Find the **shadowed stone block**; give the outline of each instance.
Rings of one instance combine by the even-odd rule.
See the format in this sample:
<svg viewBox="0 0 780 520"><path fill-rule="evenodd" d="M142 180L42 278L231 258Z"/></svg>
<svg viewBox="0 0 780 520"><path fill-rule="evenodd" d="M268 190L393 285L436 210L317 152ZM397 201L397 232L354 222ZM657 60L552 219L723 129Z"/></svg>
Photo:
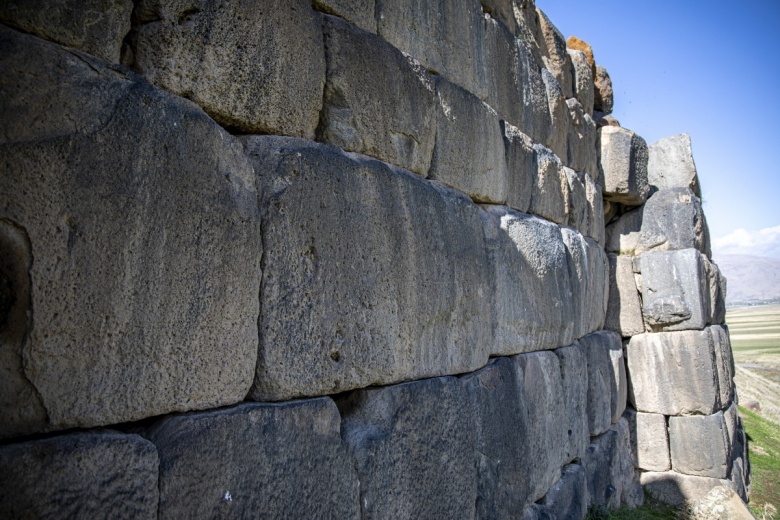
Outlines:
<svg viewBox="0 0 780 520"><path fill-rule="evenodd" d="M435 121L436 107L433 81L419 66L412 63L399 51L380 38L359 29L335 17L323 16L323 23L327 62L327 77L320 123L317 131L318 139L351 151L362 153L405 168L426 177L431 164L436 130Z"/></svg>
<svg viewBox="0 0 780 520"><path fill-rule="evenodd" d="M593 176L599 176L597 149L598 131L595 123L589 114L583 111L583 107L577 99L571 98L566 101L570 122L567 139L567 165L580 172L586 172Z"/></svg>
<svg viewBox="0 0 780 520"><path fill-rule="evenodd" d="M588 368L586 355L577 343L571 346L556 349L555 353L558 357L562 382L564 413L564 426L567 430L566 442L564 446L566 463L581 457L589 443L589 432L587 408Z"/></svg>
<svg viewBox="0 0 780 520"><path fill-rule="evenodd" d="M514 36L517 27L516 26L513 4L514 4L514 0L481 0L482 9L486 13L490 14L491 17L503 23Z"/></svg>
<svg viewBox="0 0 780 520"><path fill-rule="evenodd" d="M535 181L533 187L529 212L561 225L565 225L567 221L566 208L569 196L568 191L568 185L561 161L550 149L538 144L533 144L536 169Z"/></svg>
<svg viewBox="0 0 780 520"><path fill-rule="evenodd" d="M472 371L484 365L492 342L490 292L492 273L485 246L479 208L463 195L404 171L362 156L347 154L336 148L291 138L253 137L245 139L246 151L254 162L263 187L264 276L260 294L263 311L259 322L261 343L252 398L258 400L284 400L300 396L329 394L374 385Z"/></svg>
<svg viewBox="0 0 780 520"><path fill-rule="evenodd" d="M131 36L135 55L134 68L155 84L192 100L222 125L246 132L279 134L313 138L319 117L326 69L322 34L319 15L312 10L310 0L272 0L261 2L233 2L226 4L203 2L194 7L190 3L173 0L139 0L133 12L140 23Z"/></svg>
<svg viewBox="0 0 780 520"><path fill-rule="evenodd" d="M610 254L608 256L610 273L609 286L609 300L605 323L605 328L619 333L626 338L642 333L645 329L643 320L640 293L636 286L635 277L633 270L634 258L630 256Z"/></svg>
<svg viewBox="0 0 780 520"><path fill-rule="evenodd" d="M504 153L504 142L498 116L490 107L470 93L439 77L436 83L438 101L436 137L432 163L429 173L430 177L465 193L476 201L499 204L506 202L508 187L507 165Z"/></svg>
<svg viewBox="0 0 780 520"><path fill-rule="evenodd" d="M665 415L639 412L629 408L625 411L625 416L628 421L632 447L637 463L637 468L652 471L666 471L671 469L671 464L666 420Z"/></svg>
<svg viewBox="0 0 780 520"><path fill-rule="evenodd" d="M361 517L381 519L474 517L477 492L477 473L474 466L475 432L474 419L469 412L468 399L464 385L456 378L431 379L391 386L358 390L338 402L342 417L342 437L354 461L360 483Z"/></svg>
<svg viewBox="0 0 780 520"><path fill-rule="evenodd" d="M725 485L733 489L733 485L729 480L715 478L686 475L671 471L666 472L642 472L640 481L645 490L655 498L665 503L677 506L683 505L686 501L691 502L709 493L713 488Z"/></svg>
<svg viewBox="0 0 780 520"><path fill-rule="evenodd" d="M661 139L649 147L648 172L648 183L661 189L674 188L686 188L692 190L697 197L701 198L701 189L698 181L696 167L692 155L690 135L686 134L681 134Z"/></svg>
<svg viewBox="0 0 780 520"><path fill-rule="evenodd" d="M157 446L160 456L160 518L210 517L319 518L360 518L359 485L354 467L341 442L339 412L333 401L326 398L278 404L242 404L231 408L192 414L165 417L148 429L146 436Z"/></svg>
<svg viewBox="0 0 780 520"><path fill-rule="evenodd" d="M580 520L584 519L588 512L589 498L585 472L580 464L569 464L562 469L560 478L549 490L540 503L553 514L555 518L563 519Z"/></svg>
<svg viewBox="0 0 780 520"><path fill-rule="evenodd" d="M641 206L623 214L611 222L606 227L606 239L605 248L607 252L623 255L636 255L643 218L644 206Z"/></svg>
<svg viewBox="0 0 780 520"><path fill-rule="evenodd" d="M503 121L502 124L508 180L507 205L513 209L522 212L528 212L530 208L532 193L536 184L537 170L532 139L513 126Z"/></svg>
<svg viewBox="0 0 780 520"><path fill-rule="evenodd" d="M704 258L703 262L708 282L710 309L710 315L708 323L714 325L725 323L726 307L727 280L722 274L719 268L715 263Z"/></svg>
<svg viewBox="0 0 780 520"><path fill-rule="evenodd" d="M583 337L579 341L586 355L588 376L587 403L587 413L590 436L598 435L609 429L611 425L618 421L626 406L627 388L626 370L623 361L621 340L619 336L613 332L599 331Z"/></svg>
<svg viewBox="0 0 780 520"><path fill-rule="evenodd" d="M0 116L5 123L0 146L0 217L23 236L30 253L27 269L29 277L29 310L34 314L20 357L24 372L16 375L33 385L48 417L46 425L40 415L23 426L0 422L3 434L113 424L171 412L220 406L243 400L250 386L257 353L258 294L262 249L254 172L239 143L190 102L156 89L139 77L106 67L101 61L7 29L0 29L0 80L7 95L0 97ZM31 403L16 402L23 409Z"/></svg>
<svg viewBox="0 0 780 520"><path fill-rule="evenodd" d="M728 406L734 396L735 387L733 379L734 377L734 364L728 329L724 326L714 325L708 328L712 337L718 381L718 385L720 401L722 407Z"/></svg>
<svg viewBox="0 0 780 520"><path fill-rule="evenodd" d="M542 77L546 90L548 105L548 109L552 127L551 131L547 139L544 143L555 155L565 161L568 156L568 141L571 122L571 118L566 100L565 94L554 75L546 69L542 69Z"/></svg>
<svg viewBox="0 0 780 520"><path fill-rule="evenodd" d="M115 63L119 63L122 41L129 31L133 4L132 0L59 0L55 1L31 0L8 0L0 3L0 21L8 25L48 40L72 47Z"/></svg>
<svg viewBox="0 0 780 520"><path fill-rule="evenodd" d="M586 55L583 51L569 48L567 51L573 66L574 78L574 92L576 97L582 105L585 113L589 115L593 114L595 90L593 74L593 68Z"/></svg>
<svg viewBox="0 0 780 520"><path fill-rule="evenodd" d="M156 519L158 515L158 457L153 444L137 435L127 435L108 431L75 433L44 439L0 446L0 515L4 518L99 518L107 516L120 519Z"/></svg>
<svg viewBox="0 0 780 520"><path fill-rule="evenodd" d="M694 195L692 191L686 188L671 188L658 191L651 196L644 205L641 222L641 229L636 248L636 254L651 251L670 251L691 248L699 250L704 255L710 256L710 241L708 228L701 205L700 199Z"/></svg>
<svg viewBox="0 0 780 520"><path fill-rule="evenodd" d="M595 242L568 228L560 228L567 254L567 260L569 273L572 314L568 317L574 326L573 334L575 339L583 336L589 333L603 328L607 308L608 288L608 265L606 254Z"/></svg>
<svg viewBox="0 0 780 520"><path fill-rule="evenodd" d="M642 504L644 499L643 492L635 471L635 461L632 455L628 421L622 417L613 427L594 439L582 459L581 464L585 472L590 504L615 509L624 504L630 508L638 507Z"/></svg>
<svg viewBox="0 0 780 520"><path fill-rule="evenodd" d="M695 248L676 251L643 253L640 258L640 269L642 277L642 304L643 318L647 329L654 331L669 331L695 329L703 329L710 318L709 286L704 267L705 258Z"/></svg>
<svg viewBox="0 0 780 520"><path fill-rule="evenodd" d="M614 105L614 96L612 82L607 70L602 65L596 65L594 79L595 88L594 97L594 110L602 112L608 115L612 113Z"/></svg>
<svg viewBox="0 0 780 520"><path fill-rule="evenodd" d="M355 25L366 32L377 33L377 25L375 17L375 0L313 0L313 4L314 8L326 13L338 16Z"/></svg>
<svg viewBox="0 0 780 520"><path fill-rule="evenodd" d="M599 159L600 177L603 181L604 198L608 200L631 206L643 204L649 195L649 187L647 181L647 146L645 140L632 131L624 128L611 126L604 126L598 130L600 151Z"/></svg>

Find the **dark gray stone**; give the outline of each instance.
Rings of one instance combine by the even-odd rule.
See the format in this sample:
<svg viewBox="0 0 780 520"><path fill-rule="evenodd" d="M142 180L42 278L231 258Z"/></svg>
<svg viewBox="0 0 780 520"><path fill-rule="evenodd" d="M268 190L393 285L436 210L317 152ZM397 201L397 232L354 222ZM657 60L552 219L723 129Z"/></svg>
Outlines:
<svg viewBox="0 0 780 520"><path fill-rule="evenodd" d="M364 30L372 33L376 33L377 27L375 16L375 0L313 0L313 4L314 8L326 13L338 16Z"/></svg>
<svg viewBox="0 0 780 520"><path fill-rule="evenodd" d="M566 161L568 166L579 172L586 172L593 176L598 176L599 172L598 167L597 145L598 141L598 131L595 123L589 114L584 111L582 104L575 98L570 98L566 102L569 113L570 124L568 128Z"/></svg>
<svg viewBox="0 0 780 520"><path fill-rule="evenodd" d="M571 464L564 467L561 472L561 477L550 489L540 503L553 513L555 518L561 519L582 520L587 516L590 498L588 492L585 472L580 464Z"/></svg>
<svg viewBox="0 0 780 520"><path fill-rule="evenodd" d="M637 412L629 408L624 415L628 421L631 438L632 449L639 469L653 471L666 471L671 469L671 465L666 417L660 414Z"/></svg>
<svg viewBox="0 0 780 520"><path fill-rule="evenodd" d="M549 149L539 144L533 144L536 169L535 181L532 188L529 212L561 225L566 225L567 221L566 210L569 198L567 178L563 171L563 166L558 156Z"/></svg>
<svg viewBox="0 0 780 520"><path fill-rule="evenodd" d="M607 115L612 113L614 105L614 93L611 79L606 69L600 65L596 65L596 72L594 78L595 89L594 104L594 110L602 112Z"/></svg>
<svg viewBox="0 0 780 520"><path fill-rule="evenodd" d="M647 179L647 170L648 154L645 140L632 131L624 128L612 126L599 127L599 159L600 177L603 181L604 199L630 206L643 205L649 194L649 187Z"/></svg>
<svg viewBox="0 0 780 520"><path fill-rule="evenodd" d="M644 206L640 206L619 216L606 226L606 237L605 248L608 252L623 255L633 255L637 254L637 247L643 219Z"/></svg>
<svg viewBox="0 0 780 520"><path fill-rule="evenodd" d="M573 326L573 339L582 337L589 333L603 328L607 308L608 288L608 261L603 249L590 239L568 228L561 228L561 233L566 250L570 284L569 289L571 296L571 307L572 313L567 317Z"/></svg>
<svg viewBox="0 0 780 520"><path fill-rule="evenodd" d="M513 209L522 212L528 212L530 208L532 193L536 183L537 171L532 140L517 128L507 123L502 121L508 181L507 200L507 205Z"/></svg>
<svg viewBox="0 0 780 520"><path fill-rule="evenodd" d="M565 444L565 462L570 462L581 457L584 453L589 443L588 406L588 367L586 355L577 343L573 345L554 350L559 360L562 383L564 414L564 427L568 429Z"/></svg>
<svg viewBox="0 0 780 520"><path fill-rule="evenodd" d="M547 139L544 143L553 153L563 161L566 161L568 157L568 143L571 119L565 93L558 81L552 73L546 69L542 69L542 77L546 90L549 114L552 127L551 131Z"/></svg>
<svg viewBox="0 0 780 520"><path fill-rule="evenodd" d="M687 188L671 188L658 191L651 196L645 204L642 212L641 227L636 247L636 254L652 251L670 251L691 248L699 250L704 255L711 256L709 233L702 209L700 199L694 195L692 191Z"/></svg>
<svg viewBox="0 0 780 520"><path fill-rule="evenodd" d="M578 340L587 358L587 414L589 430L591 436L599 435L609 429L612 424L618 421L626 406L627 390L626 372L623 362L621 338L615 332L600 331L588 335Z"/></svg>
<svg viewBox="0 0 780 520"><path fill-rule="evenodd" d="M583 107L584 112L589 115L593 115L595 88L593 74L593 69L586 55L582 50L566 49L573 66L575 95Z"/></svg>
<svg viewBox="0 0 780 520"><path fill-rule="evenodd" d="M565 98L572 98L574 94L573 70L570 56L567 52L566 41L563 36L542 10L537 7L538 23L539 32L537 38L544 66L553 76L562 89Z"/></svg>
<svg viewBox="0 0 780 520"><path fill-rule="evenodd" d="M605 323L605 328L619 333L623 337L627 338L641 333L645 330L639 291L636 284L636 279L633 267L634 263L634 257L622 255L608 254L610 272L609 277L609 293L608 306Z"/></svg>
<svg viewBox="0 0 780 520"><path fill-rule="evenodd" d="M728 330L725 326L714 325L708 328L711 334L717 374L718 380L718 391L721 407L725 407L733 401L735 390L734 378L735 372L734 363Z"/></svg>
<svg viewBox="0 0 780 520"><path fill-rule="evenodd" d="M151 427L145 435L157 446L160 457L160 518L215 518L220 517L305 518L360 518L359 485L354 466L341 441L339 412L332 399L322 398L278 404L244 404L225 409L163 418Z"/></svg>
<svg viewBox="0 0 780 520"><path fill-rule="evenodd" d="M701 188L698 180L696 167L693 159L690 136L685 133L661 139L649 147L648 178L650 184L660 189L675 188L689 188L697 197L701 198Z"/></svg>

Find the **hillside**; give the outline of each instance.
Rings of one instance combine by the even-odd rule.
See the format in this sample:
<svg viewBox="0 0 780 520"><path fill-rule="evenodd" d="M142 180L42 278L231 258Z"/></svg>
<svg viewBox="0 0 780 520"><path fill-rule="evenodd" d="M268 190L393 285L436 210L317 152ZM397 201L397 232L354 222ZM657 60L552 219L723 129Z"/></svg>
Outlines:
<svg viewBox="0 0 780 520"><path fill-rule="evenodd" d="M780 259L743 255L718 255L714 259L727 279L727 305L733 305L758 302L775 302L780 301Z"/></svg>

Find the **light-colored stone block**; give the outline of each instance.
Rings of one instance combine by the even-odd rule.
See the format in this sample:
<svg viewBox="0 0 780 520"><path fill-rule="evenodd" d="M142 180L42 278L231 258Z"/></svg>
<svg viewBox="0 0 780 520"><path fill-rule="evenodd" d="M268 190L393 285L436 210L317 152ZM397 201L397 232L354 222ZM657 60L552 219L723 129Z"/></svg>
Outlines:
<svg viewBox="0 0 780 520"><path fill-rule="evenodd" d="M596 65L594 79L595 88L594 97L594 110L599 111L607 115L612 113L614 105L614 93L611 79L606 69L600 65Z"/></svg>
<svg viewBox="0 0 780 520"><path fill-rule="evenodd" d="M566 100L565 94L554 75L546 69L542 69L541 74L546 90L548 109L552 127L547 139L544 143L551 151L564 161L566 161L568 156L568 148L569 130L571 123L571 118Z"/></svg>
<svg viewBox="0 0 780 520"><path fill-rule="evenodd" d="M644 205L642 213L641 228L636 248L636 254L651 251L671 251L690 248L696 249L705 255L710 256L710 243L708 227L702 209L700 200L688 188L671 188L658 191L651 196Z"/></svg>
<svg viewBox="0 0 780 520"><path fill-rule="evenodd" d="M365 154L402 167L426 177L431 164L436 132L436 99L433 81L424 71L414 65L399 51L377 36L367 33L333 16L323 16L323 22L328 68L321 119L318 131L318 140L336 145L346 150Z"/></svg>
<svg viewBox="0 0 780 520"><path fill-rule="evenodd" d="M200 106L221 125L252 133L269 133L313 138L321 109L326 67L320 16L314 12L308 0L271 0L260 3L232 2L226 5L207 1L193 8L190 3L173 0L140 0L134 10L139 23L131 38L134 51L134 67L151 82L176 94L186 96Z"/></svg>
<svg viewBox="0 0 780 520"><path fill-rule="evenodd" d="M586 55L583 51L568 48L567 51L573 66L574 80L574 92L576 97L582 105L585 113L589 115L593 113L595 90L593 72L593 68ZM591 60L593 56L591 50Z"/></svg>
<svg viewBox="0 0 780 520"><path fill-rule="evenodd" d="M584 336L589 333L603 328L607 309L608 287L608 262L603 249L590 239L586 238L581 234L568 228L561 228L561 232L566 249L569 274L572 312L568 319L574 324L573 334L575 339Z"/></svg>
<svg viewBox="0 0 780 520"><path fill-rule="evenodd" d="M725 486L719 486L714 488L704 496L691 503L686 505L684 512L690 518L701 519L724 520L755 520L755 517L741 497L735 490Z"/></svg>
<svg viewBox="0 0 780 520"><path fill-rule="evenodd" d="M529 212L561 225L565 225L567 221L566 212L568 197L568 185L561 161L550 149L538 144L533 144L536 169L535 181L533 186Z"/></svg>
<svg viewBox="0 0 780 520"><path fill-rule="evenodd" d="M640 206L619 216L606 226L606 239L605 248L607 252L623 255L633 255L637 254L637 247L643 218L644 206Z"/></svg>
<svg viewBox="0 0 780 520"><path fill-rule="evenodd" d="M600 177L603 181L604 198L612 201L631 206L643 204L649 195L649 187L647 181L647 146L645 141L633 131L624 128L611 126L605 126L598 129L600 154L599 159Z"/></svg>
<svg viewBox="0 0 780 520"><path fill-rule="evenodd" d="M571 98L566 101L569 112L569 126L567 140L567 165L580 172L586 172L594 176L599 175L597 151L598 131L595 123L589 114L584 111L583 107L577 99Z"/></svg>
<svg viewBox="0 0 780 520"><path fill-rule="evenodd" d="M579 343L586 354L588 375L587 406L587 412L589 431L591 436L599 435L609 429L611 425L617 422L625 409L627 394L627 383L626 372L623 360L621 340L619 336L613 332L600 331L588 335L580 339Z"/></svg>
<svg viewBox="0 0 780 520"><path fill-rule="evenodd" d="M637 463L637 468L650 471L666 471L671 469L671 464L666 416L659 414L637 412L630 408L625 411L625 416L629 424L629 431L631 435L632 450L635 455Z"/></svg>
<svg viewBox="0 0 780 520"><path fill-rule="evenodd" d="M574 96L574 88L573 73L571 59L567 52L566 41L560 31L554 25L543 11L537 7L536 9L538 17L539 29L540 33L537 37L537 42L539 45L544 66L553 76L562 89L564 97L568 99Z"/></svg>
<svg viewBox="0 0 780 520"><path fill-rule="evenodd" d="M609 277L609 300L605 323L605 328L617 332L623 337L627 338L645 331L642 315L642 310L639 291L636 285L633 269L633 257L622 255L608 254L610 272Z"/></svg>
<svg viewBox="0 0 780 520"><path fill-rule="evenodd" d="M648 183L661 189L674 188L687 188L693 191L696 196L701 197L701 190L698 179L696 167L692 155L690 136L686 133L664 138L654 143L649 147L648 172Z"/></svg>
<svg viewBox="0 0 780 520"><path fill-rule="evenodd" d="M658 500L671 505L680 506L687 502L691 502L704 496L716 487L724 485L733 489L733 484L727 480L681 474L673 471L666 472L642 472L640 481L645 490Z"/></svg>

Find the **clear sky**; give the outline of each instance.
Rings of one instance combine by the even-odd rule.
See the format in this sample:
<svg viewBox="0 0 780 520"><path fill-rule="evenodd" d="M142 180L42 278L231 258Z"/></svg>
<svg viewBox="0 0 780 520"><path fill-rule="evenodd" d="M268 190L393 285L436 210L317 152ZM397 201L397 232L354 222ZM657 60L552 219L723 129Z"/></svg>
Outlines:
<svg viewBox="0 0 780 520"><path fill-rule="evenodd" d="M704 207L713 241L715 261L719 253L752 254L780 258L780 82L780 11L780 0L662 0L648 1L626 0L537 0L537 4L565 36L576 35L592 45L596 62L607 69L612 79L615 95L614 115L624 127L634 130L650 144L663 137L684 132L691 134L694 157L703 191Z"/></svg>

